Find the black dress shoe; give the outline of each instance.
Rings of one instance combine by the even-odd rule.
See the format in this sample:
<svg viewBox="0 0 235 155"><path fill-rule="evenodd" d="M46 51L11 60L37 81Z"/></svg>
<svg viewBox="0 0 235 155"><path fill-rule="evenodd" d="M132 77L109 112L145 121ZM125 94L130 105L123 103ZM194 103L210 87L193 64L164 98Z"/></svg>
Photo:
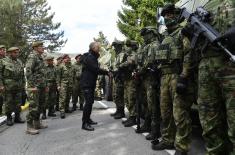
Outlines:
<svg viewBox="0 0 235 155"><path fill-rule="evenodd" d="M84 130L90 131L94 131L94 128L88 123L83 123L82 128Z"/></svg>
<svg viewBox="0 0 235 155"><path fill-rule="evenodd" d="M61 119L65 119L65 113L61 113L60 115Z"/></svg>
<svg viewBox="0 0 235 155"><path fill-rule="evenodd" d="M99 122L95 122L91 119L89 119L88 123L91 125L97 125L98 123Z"/></svg>
<svg viewBox="0 0 235 155"><path fill-rule="evenodd" d="M20 118L22 117L17 117L19 118L15 118L14 122L17 123L24 123L26 122L22 119Z"/></svg>

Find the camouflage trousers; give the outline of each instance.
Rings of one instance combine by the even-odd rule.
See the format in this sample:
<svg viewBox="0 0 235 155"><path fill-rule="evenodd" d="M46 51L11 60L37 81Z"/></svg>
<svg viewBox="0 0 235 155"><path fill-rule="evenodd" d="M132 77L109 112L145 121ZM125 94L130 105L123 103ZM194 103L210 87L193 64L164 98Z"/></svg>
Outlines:
<svg viewBox="0 0 235 155"><path fill-rule="evenodd" d="M37 92L33 92L29 89L27 90L28 96L29 108L29 112L26 117L27 118L27 122L28 124L32 124L34 120L38 121L40 119L40 115L42 112L44 106L45 108L45 87L41 87L43 88L37 88L38 90Z"/></svg>
<svg viewBox="0 0 235 155"><path fill-rule="evenodd" d="M156 110L156 94L157 96L155 85L156 80L152 74L150 75L145 75L145 79L143 80L142 85L144 96L145 102L143 102L145 107L145 120L149 119L148 120L150 124L151 123L151 119L153 110L157 111Z"/></svg>
<svg viewBox="0 0 235 155"><path fill-rule="evenodd" d="M59 98L59 109L61 113L63 113L70 108L69 107L70 100L72 96L72 86L68 86L66 83L62 83L61 85L59 95L60 93Z"/></svg>
<svg viewBox="0 0 235 155"><path fill-rule="evenodd" d="M80 86L80 84L78 81L74 83L72 97L72 102L73 104L77 104L78 100L78 96L79 98L79 103L80 105L84 104L84 96Z"/></svg>
<svg viewBox="0 0 235 155"><path fill-rule="evenodd" d="M117 80L114 81L113 84L114 82L113 87L113 98L114 102L116 105L117 109L120 108L121 110L121 108L123 109L125 105L124 104L124 88L123 83L122 81L117 79Z"/></svg>
<svg viewBox="0 0 235 155"><path fill-rule="evenodd" d="M46 108L53 109L54 109L55 104L56 106L57 98L57 90L56 86L57 88L56 84L50 84L48 92L46 94Z"/></svg>
<svg viewBox="0 0 235 155"><path fill-rule="evenodd" d="M134 116L136 116L136 81L130 78L129 79L125 79L124 82L124 103L126 106L129 112L129 117Z"/></svg>
<svg viewBox="0 0 235 155"><path fill-rule="evenodd" d="M206 149L208 155L216 155L225 154L226 149L228 151L227 134L232 145L233 150L232 155L235 155L235 65L221 56L218 57L206 58L201 60L199 67L199 85L198 94L199 114L200 120L203 130L203 137L206 143Z"/></svg>
<svg viewBox="0 0 235 155"><path fill-rule="evenodd" d="M16 112L14 113L19 114L21 111L21 93L20 89L18 92L17 90L11 91L7 90L9 91L5 91L4 99L5 105L5 114L7 115L11 115L12 112Z"/></svg>
<svg viewBox="0 0 235 155"><path fill-rule="evenodd" d="M160 101L161 113L163 127L161 133L162 131L162 138L165 143L173 145L175 142L175 147L179 150L184 151L188 151L189 149L191 139L190 137L192 128L191 127L191 121L189 111L190 113L190 108L193 102L191 98L193 97L191 95L187 95L183 96L176 93L176 86L177 82L178 74L166 74L161 77L160 97Z"/></svg>
<svg viewBox="0 0 235 155"><path fill-rule="evenodd" d="M101 98L102 96L102 76L98 76L98 78L96 82L95 94L95 98Z"/></svg>

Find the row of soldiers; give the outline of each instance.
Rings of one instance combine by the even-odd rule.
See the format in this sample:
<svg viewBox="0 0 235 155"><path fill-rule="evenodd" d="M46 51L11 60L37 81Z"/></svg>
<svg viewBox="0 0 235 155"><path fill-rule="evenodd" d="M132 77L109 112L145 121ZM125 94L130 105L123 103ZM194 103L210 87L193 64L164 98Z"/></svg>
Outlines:
<svg viewBox="0 0 235 155"><path fill-rule="evenodd" d="M20 51L19 47L12 47L8 49L5 57L5 46L0 46L0 54L2 57L0 63L0 77L1 105L5 104L5 113L7 117L7 125L11 126L15 123L24 123L20 115L21 109L21 101L23 92L27 91L27 99L29 103L29 112L27 115L27 128L26 132L30 134L38 134L40 129L48 127L42 123L41 119L46 119L47 115L47 108L48 110L48 116L52 117L56 117L55 111L60 110L60 116L63 120L65 117L65 113L70 113L77 109L78 96L81 110L83 109L84 98L80 86L80 80L82 69L80 59L82 55L78 54L75 58L76 62L72 65L71 58L66 54L57 58L57 66L54 65L54 57L44 55L44 49L43 42L37 41L32 44L33 50L29 56L25 65L18 58ZM69 106L71 97L73 105L71 109ZM13 123L12 112L15 112L15 118ZM26 73L24 70L25 67Z"/></svg>
<svg viewBox="0 0 235 155"><path fill-rule="evenodd" d="M235 154L235 113L234 109L235 101L235 65L223 51L223 50L207 42L206 46L204 46L205 40L199 41L198 46L193 49L190 47L193 32L184 28L188 25L187 21L178 22L179 13L178 9L172 4L168 4L163 9L161 14L164 18L167 29L167 33L160 35L155 27L146 27L142 29L140 33L144 40L144 44L138 48L137 42L128 39L126 42L116 40L112 43L116 52L116 58L113 71L114 81L114 100L117 109L115 113L111 114L115 119L119 119L125 116L124 107L126 106L129 112L129 116L127 120L123 122L124 126L128 127L136 124L137 110L137 101L144 105L144 122L138 132L150 132L145 139L152 140L152 150L158 150L171 149L176 148L176 155L187 155L190 148L192 127L192 121L190 117L190 111L193 104L198 104L199 117L203 132L202 135L204 139L207 155L220 155ZM204 7L210 14L210 24L222 34L230 28L235 26L235 4L233 0L210 0ZM158 140L159 136L163 139L159 142Z"/></svg>

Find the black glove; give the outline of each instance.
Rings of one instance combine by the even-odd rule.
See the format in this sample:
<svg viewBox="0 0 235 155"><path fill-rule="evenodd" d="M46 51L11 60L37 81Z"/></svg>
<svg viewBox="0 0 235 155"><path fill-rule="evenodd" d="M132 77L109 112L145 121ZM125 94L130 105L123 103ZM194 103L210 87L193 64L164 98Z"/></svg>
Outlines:
<svg viewBox="0 0 235 155"><path fill-rule="evenodd" d="M235 42L235 26L232 27L227 31L222 36L217 38L215 41L216 42L222 42L222 44L225 44L229 49L234 50L235 50L235 46L234 48Z"/></svg>
<svg viewBox="0 0 235 155"><path fill-rule="evenodd" d="M187 85L188 81L187 78L183 77L185 76L180 76L177 81L176 90L177 93L182 95L187 93Z"/></svg>

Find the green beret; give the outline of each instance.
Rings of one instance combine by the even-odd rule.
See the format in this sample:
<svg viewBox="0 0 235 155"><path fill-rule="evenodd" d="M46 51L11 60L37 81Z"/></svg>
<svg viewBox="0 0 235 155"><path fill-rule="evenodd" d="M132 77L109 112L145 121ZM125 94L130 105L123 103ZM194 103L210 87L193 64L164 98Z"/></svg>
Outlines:
<svg viewBox="0 0 235 155"><path fill-rule="evenodd" d="M81 56L83 55L81 54L79 54L75 56L75 60L76 59Z"/></svg>
<svg viewBox="0 0 235 155"><path fill-rule="evenodd" d="M5 45L0 45L0 48L6 48Z"/></svg>
<svg viewBox="0 0 235 155"><path fill-rule="evenodd" d="M48 56L44 59L47 60L53 60L55 58L52 56Z"/></svg>
<svg viewBox="0 0 235 155"><path fill-rule="evenodd" d="M142 28L140 32L141 36L142 36L150 32L152 32L156 35L158 35L158 32L156 27L152 26L149 26Z"/></svg>
<svg viewBox="0 0 235 155"><path fill-rule="evenodd" d="M44 43L40 41L36 41L32 43L32 47L34 48L35 47L42 46L43 44Z"/></svg>
<svg viewBox="0 0 235 155"><path fill-rule="evenodd" d="M7 52L11 52L17 50L21 50L17 47L10 47L7 51Z"/></svg>

